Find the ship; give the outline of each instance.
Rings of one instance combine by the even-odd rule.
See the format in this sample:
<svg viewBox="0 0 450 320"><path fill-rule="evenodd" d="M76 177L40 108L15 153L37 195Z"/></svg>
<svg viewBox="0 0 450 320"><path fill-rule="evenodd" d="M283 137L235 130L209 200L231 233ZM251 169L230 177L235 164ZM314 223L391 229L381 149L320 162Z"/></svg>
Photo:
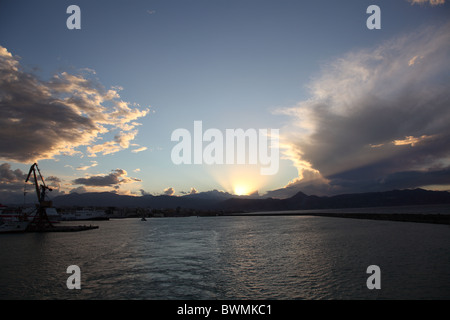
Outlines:
<svg viewBox="0 0 450 320"><path fill-rule="evenodd" d="M24 232L27 228L30 222L31 221L20 221L4 220L0 217L0 233L7 233Z"/></svg>
<svg viewBox="0 0 450 320"><path fill-rule="evenodd" d="M23 214L21 210L17 209L11 209L6 206L0 204L0 233L4 233L21 232L25 231L31 221L25 214Z"/></svg>
<svg viewBox="0 0 450 320"><path fill-rule="evenodd" d="M8 207L4 205L0 204L0 233L17 232L22 232L26 230L28 226L33 220L35 218L38 211L37 208L27 207L28 208L12 207ZM60 222L60 217L56 209L52 207L46 207L45 210L49 220L52 224Z"/></svg>
<svg viewBox="0 0 450 320"><path fill-rule="evenodd" d="M91 220L108 220L110 219L106 216L106 212L103 210L99 210L88 208L84 208L82 209L66 212L62 212L60 215L60 220L65 221L70 221Z"/></svg>

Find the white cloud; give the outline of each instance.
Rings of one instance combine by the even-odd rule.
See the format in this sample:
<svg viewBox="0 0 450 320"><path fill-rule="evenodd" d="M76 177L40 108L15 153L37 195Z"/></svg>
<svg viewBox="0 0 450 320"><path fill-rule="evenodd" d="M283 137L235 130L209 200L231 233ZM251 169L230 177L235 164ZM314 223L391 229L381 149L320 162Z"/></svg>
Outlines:
<svg viewBox="0 0 450 320"><path fill-rule="evenodd" d="M413 4L424 4L428 3L433 6L438 5L440 5L445 4L445 0L407 0Z"/></svg>
<svg viewBox="0 0 450 320"><path fill-rule="evenodd" d="M192 187L189 193L190 194L195 194L199 192L193 187Z"/></svg>
<svg viewBox="0 0 450 320"><path fill-rule="evenodd" d="M164 190L164 194L166 195L173 196L175 193L175 189L173 187L169 187L165 189Z"/></svg>
<svg viewBox="0 0 450 320"><path fill-rule="evenodd" d="M75 169L77 170L84 171L90 168L95 167L99 164L98 163L97 161L91 161L91 164L90 165L80 166Z"/></svg>
<svg viewBox="0 0 450 320"><path fill-rule="evenodd" d="M63 154L67 155L84 154L80 147L87 147L89 156L94 156L98 153L107 154L126 149L137 134L136 128L139 124L135 120L148 115L149 109L140 110L139 106L121 100L118 88L105 89L101 84L86 76L94 72L88 68L83 70L87 75L75 75L64 72L55 75L48 81L41 80L32 74L26 72L21 69L18 58L13 56L6 48L0 46L0 107L2 114L0 121L0 158L25 163L34 162L41 159L53 159L57 156ZM112 141L107 141L101 144L96 144L97 140L101 139L109 132L118 132Z"/></svg>
<svg viewBox="0 0 450 320"><path fill-rule="evenodd" d="M433 136L422 135L421 137L408 136L404 139L394 140L393 143L395 145L407 145L414 146L431 138L433 138Z"/></svg>
<svg viewBox="0 0 450 320"><path fill-rule="evenodd" d="M89 157L96 157L97 153L104 155L115 153L121 150L126 149L130 146L130 141L134 140L134 139L138 132L137 130L133 130L126 132L122 131L121 130L119 134L115 135L114 140L108 141L101 144L91 146L87 148L88 154L89 152Z"/></svg>
<svg viewBox="0 0 450 320"><path fill-rule="evenodd" d="M147 147L140 147L140 148L132 150L133 153L136 153L141 152L147 150Z"/></svg>
<svg viewBox="0 0 450 320"><path fill-rule="evenodd" d="M408 66L412 66L421 59L424 57L422 56L416 56L418 55L415 56L409 60L408 65Z"/></svg>

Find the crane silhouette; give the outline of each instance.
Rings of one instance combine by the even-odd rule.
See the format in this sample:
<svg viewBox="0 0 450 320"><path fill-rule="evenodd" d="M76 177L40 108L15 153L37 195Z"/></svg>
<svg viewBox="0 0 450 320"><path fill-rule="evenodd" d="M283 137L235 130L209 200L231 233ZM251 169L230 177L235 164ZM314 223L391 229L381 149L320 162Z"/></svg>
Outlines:
<svg viewBox="0 0 450 320"><path fill-rule="evenodd" d="M45 199L46 195L46 191L52 191L52 189L47 186L36 162L30 168L28 175L25 181L26 184L29 181L31 176L33 175L36 192L38 200L37 211L27 229L35 231L43 231L49 228L52 228L53 226L48 217L45 209L52 206L52 202ZM40 179L41 184L38 183L38 174Z"/></svg>

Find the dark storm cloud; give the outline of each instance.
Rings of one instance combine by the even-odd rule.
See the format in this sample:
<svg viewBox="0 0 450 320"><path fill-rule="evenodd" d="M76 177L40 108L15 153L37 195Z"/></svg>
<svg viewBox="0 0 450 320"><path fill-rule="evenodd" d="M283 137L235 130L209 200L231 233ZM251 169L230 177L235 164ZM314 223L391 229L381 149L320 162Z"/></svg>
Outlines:
<svg viewBox="0 0 450 320"><path fill-rule="evenodd" d="M287 185L291 187L322 189L323 193L349 191L359 192L369 188L418 187L427 184L450 184L448 174L441 178L437 172L445 172L450 164L450 95L450 63L450 23L442 26L426 28L405 36L398 37L375 48L350 53L324 67L322 74L310 84L311 98L281 112L290 115L294 120L284 131L290 133L284 136L283 144L286 148L286 153L298 168L299 178Z"/></svg>
<svg viewBox="0 0 450 320"><path fill-rule="evenodd" d="M7 163L0 165L0 204L23 203L24 199L24 188L26 176L19 169L12 171Z"/></svg>
<svg viewBox="0 0 450 320"><path fill-rule="evenodd" d="M405 189L415 187L437 185L448 185L450 181L450 167L447 168L423 171L400 171L378 177L368 176L364 173L372 168L365 168L341 174L331 177L333 184L339 185L340 190L342 190L346 193L355 192L362 190L367 191L377 191L399 189ZM356 178L359 172L363 173L362 177Z"/></svg>
<svg viewBox="0 0 450 320"><path fill-rule="evenodd" d="M18 190L23 189L25 181L27 175L19 169L12 170L9 163L0 164L0 190L5 191Z"/></svg>

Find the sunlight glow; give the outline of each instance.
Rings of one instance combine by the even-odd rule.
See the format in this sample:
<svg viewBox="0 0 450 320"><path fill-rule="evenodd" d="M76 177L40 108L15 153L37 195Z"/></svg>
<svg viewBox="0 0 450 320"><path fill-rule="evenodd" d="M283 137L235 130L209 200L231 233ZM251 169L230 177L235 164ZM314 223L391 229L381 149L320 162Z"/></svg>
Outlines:
<svg viewBox="0 0 450 320"><path fill-rule="evenodd" d="M251 194L251 193L256 190L252 190L248 187L250 186L240 184L235 186L234 187L234 194L237 195L247 195Z"/></svg>
<svg viewBox="0 0 450 320"><path fill-rule="evenodd" d="M261 175L258 166L242 165L232 165L234 166L219 167L209 166L209 175L217 181L224 191L237 195L250 195L256 192L262 192L265 186L274 176L265 176Z"/></svg>

